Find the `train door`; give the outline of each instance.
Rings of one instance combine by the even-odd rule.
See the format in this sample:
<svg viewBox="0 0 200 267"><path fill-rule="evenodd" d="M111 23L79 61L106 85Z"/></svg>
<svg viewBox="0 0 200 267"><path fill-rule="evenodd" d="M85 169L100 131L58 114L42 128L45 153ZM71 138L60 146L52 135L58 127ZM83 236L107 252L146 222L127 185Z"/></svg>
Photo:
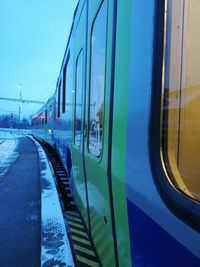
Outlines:
<svg viewBox="0 0 200 267"><path fill-rule="evenodd" d="M87 229L89 230L87 197L85 177L84 173L83 156L84 145L83 144L83 136L84 114L85 85L85 76L86 54L86 28L87 12L87 8L86 1L80 1L78 5L82 5L84 7L78 8L75 22L74 23L74 42L75 46L74 49L75 79L74 102L74 117L73 134L74 132L72 149L73 167L73 173L75 186L74 187L76 202L77 205L85 222Z"/></svg>
<svg viewBox="0 0 200 267"><path fill-rule="evenodd" d="M113 1L101 0L88 1L88 38L87 70L85 122L84 157L84 162L87 185L87 192L89 208L89 218L91 230L91 234L94 244L103 266L116 266L114 246L114 221L112 217L112 208L110 198L110 193L108 169L109 159L109 132L110 98L111 71L112 63L112 23ZM108 15L108 9L110 13Z"/></svg>

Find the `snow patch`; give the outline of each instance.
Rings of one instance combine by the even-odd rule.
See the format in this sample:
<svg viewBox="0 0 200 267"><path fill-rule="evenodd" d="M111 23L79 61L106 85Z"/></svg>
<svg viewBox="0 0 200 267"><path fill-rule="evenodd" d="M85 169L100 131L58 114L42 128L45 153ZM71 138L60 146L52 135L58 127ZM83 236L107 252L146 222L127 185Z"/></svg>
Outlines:
<svg viewBox="0 0 200 267"><path fill-rule="evenodd" d="M0 135L1 137L4 136L4 139L0 139L1 140L0 143L0 179L3 178L6 173L12 164L17 158L20 155L16 152L14 152L15 149L18 143L18 141L13 134L6 132L1 132L0 130L1 135Z"/></svg>
<svg viewBox="0 0 200 267"><path fill-rule="evenodd" d="M63 216L60 205L58 194L49 164L50 164L47 159L45 153L39 143L32 138L31 138L35 143L37 147L40 159L41 179L42 197L41 195L42 205L41 203L42 211L41 210L42 217L41 250L41 266L44 267L52 266L75 267L68 238L66 231L65 224Z"/></svg>

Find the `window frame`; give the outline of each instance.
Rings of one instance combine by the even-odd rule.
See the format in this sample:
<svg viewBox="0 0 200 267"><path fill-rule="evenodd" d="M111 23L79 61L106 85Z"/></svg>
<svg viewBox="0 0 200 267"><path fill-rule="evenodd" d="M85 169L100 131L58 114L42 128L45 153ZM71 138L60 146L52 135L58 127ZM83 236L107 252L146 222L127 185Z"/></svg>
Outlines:
<svg viewBox="0 0 200 267"><path fill-rule="evenodd" d="M49 119L52 119L52 105L51 103L48 107L48 115Z"/></svg>
<svg viewBox="0 0 200 267"><path fill-rule="evenodd" d="M58 119L61 115L61 108L60 110L61 102L61 79L58 84L58 88L57 95L58 99L57 104L58 102L57 111L57 117Z"/></svg>
<svg viewBox="0 0 200 267"><path fill-rule="evenodd" d="M105 124L105 96L106 82L106 78L107 58L107 38L108 18L108 4L107 0L102 0L101 4L100 4L98 9L95 15L91 25L90 32L89 40L90 44L89 55L89 92L88 103L87 110L88 108L87 125L87 150L90 156L100 162L103 156L104 144ZM106 8L106 25L105 34L106 32L105 41L105 62L104 81L104 108L103 121L103 125L102 144L102 149L100 154L98 155L95 154L90 151L89 145L89 141L90 121L90 108L91 88L91 81L92 57L92 44L91 46L92 40L92 35L94 27L95 22L102 7L105 2Z"/></svg>
<svg viewBox="0 0 200 267"><path fill-rule="evenodd" d="M168 0L164 0L160 1L157 1L156 7L155 22L154 36L153 59L152 85L151 106L150 111L149 134L149 153L151 169L156 187L163 201L175 216L176 216L195 230L199 232L200 230L200 204L196 201L183 193L177 190L169 180L166 172L164 163L162 158L161 147L163 112L162 113L163 101L163 93L164 95L163 86L163 76L164 78L163 68L165 52L165 35L166 33L164 29L165 27L165 6Z"/></svg>
<svg viewBox="0 0 200 267"><path fill-rule="evenodd" d="M84 70L83 72L84 62L84 51L83 46L80 50L76 59L75 72L75 86L74 103L74 125L73 130L74 128L73 135L73 142L76 147L80 150L82 142L80 141L79 145L76 144L75 136L76 132L75 124L76 120L76 104L77 88L77 73L78 61L81 55L82 57L82 98L83 101L84 86L83 80L84 76ZM83 110L84 100L83 102L82 100L82 105L81 118L81 127L83 133Z"/></svg>
<svg viewBox="0 0 200 267"><path fill-rule="evenodd" d="M67 66L65 65L63 69L63 75L62 90L62 113L65 113L66 109L65 104L66 106L66 83L65 78L66 80L66 74Z"/></svg>
<svg viewBox="0 0 200 267"><path fill-rule="evenodd" d="M70 52L69 50L67 57L63 70L63 75L62 90L62 113L65 113L66 111L66 103L67 89L67 85L66 81L68 69L68 66L70 58Z"/></svg>
<svg viewBox="0 0 200 267"><path fill-rule="evenodd" d="M47 124L48 120L48 118L47 107L45 110L45 119L44 117L45 121L44 123Z"/></svg>

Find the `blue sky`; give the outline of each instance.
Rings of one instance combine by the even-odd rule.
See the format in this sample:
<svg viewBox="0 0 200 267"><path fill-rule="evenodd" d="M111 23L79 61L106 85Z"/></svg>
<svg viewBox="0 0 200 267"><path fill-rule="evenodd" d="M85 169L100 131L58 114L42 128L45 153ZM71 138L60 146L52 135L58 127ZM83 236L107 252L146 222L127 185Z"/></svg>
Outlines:
<svg viewBox="0 0 200 267"><path fill-rule="evenodd" d="M19 90L18 85L21 85L22 99L47 100L55 90L56 81L60 68L70 30L74 11L77 4L78 0L33 0L29 1L25 0L0 0L0 97L19 98ZM19 108L19 103L8 102L0 100L0 114L8 112L12 112L17 113ZM26 115L30 114L38 109L39 105L32 105L22 104L22 115Z"/></svg>

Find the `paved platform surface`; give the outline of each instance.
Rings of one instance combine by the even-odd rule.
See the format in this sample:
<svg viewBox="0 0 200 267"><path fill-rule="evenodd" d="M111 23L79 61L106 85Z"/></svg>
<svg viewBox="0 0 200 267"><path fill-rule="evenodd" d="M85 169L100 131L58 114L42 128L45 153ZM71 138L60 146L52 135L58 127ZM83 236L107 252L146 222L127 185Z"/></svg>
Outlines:
<svg viewBox="0 0 200 267"><path fill-rule="evenodd" d="M0 267L55 267L59 266L68 267L74 267L74 262L67 233L67 224L63 216L51 164L41 146L36 140L29 136L28 138L19 133L11 133L7 132L6 136L0 144Z"/></svg>
<svg viewBox="0 0 200 267"><path fill-rule="evenodd" d="M11 162L9 168L5 174L0 180L0 267L40 267L40 256L41 242L40 238L41 226L41 217L40 213L41 211L40 202L41 197L40 174L38 156L37 150L35 145L29 138L23 137L18 137L18 143L14 151L18 155L15 160Z"/></svg>

